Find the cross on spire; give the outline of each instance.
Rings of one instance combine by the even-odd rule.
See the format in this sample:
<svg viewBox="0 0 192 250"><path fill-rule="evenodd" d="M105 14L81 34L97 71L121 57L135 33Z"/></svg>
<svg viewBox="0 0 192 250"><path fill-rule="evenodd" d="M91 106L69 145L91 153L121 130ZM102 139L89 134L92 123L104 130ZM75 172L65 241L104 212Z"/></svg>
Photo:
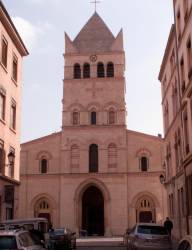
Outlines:
<svg viewBox="0 0 192 250"><path fill-rule="evenodd" d="M97 4L101 2L97 0L92 1L91 3L95 4L95 13L97 10Z"/></svg>

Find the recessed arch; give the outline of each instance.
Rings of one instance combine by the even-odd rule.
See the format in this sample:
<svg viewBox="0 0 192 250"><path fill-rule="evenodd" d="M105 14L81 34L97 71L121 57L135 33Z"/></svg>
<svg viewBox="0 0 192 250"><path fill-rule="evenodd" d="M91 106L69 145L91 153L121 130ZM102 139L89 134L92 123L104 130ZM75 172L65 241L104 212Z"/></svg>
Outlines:
<svg viewBox="0 0 192 250"><path fill-rule="evenodd" d="M46 159L51 160L53 158L51 153L47 151L42 151L38 152L38 154L36 156L36 160L39 160L43 158L41 157L46 157Z"/></svg>
<svg viewBox="0 0 192 250"><path fill-rule="evenodd" d="M156 207L160 207L160 203L155 195L150 192L146 191L142 192L141 192L134 196L133 200L132 198L131 206L135 208L136 206L137 201L141 198L145 196L147 196L151 198L154 202Z"/></svg>
<svg viewBox="0 0 192 250"><path fill-rule="evenodd" d="M93 186L99 189L101 192L103 196L104 200L104 231L105 235L109 235L110 233L111 223L111 219L110 212L111 214L110 206L111 196L110 198L110 193L106 185L101 181L95 178L90 178L80 183L76 188L74 196L75 206L75 219L77 227L77 231L78 230L82 229L82 200L84 192L90 187Z"/></svg>
<svg viewBox="0 0 192 250"><path fill-rule="evenodd" d="M97 102L92 102L88 104L86 108L89 112L94 111L99 111L101 109L101 105Z"/></svg>
<svg viewBox="0 0 192 250"><path fill-rule="evenodd" d="M150 158L152 154L150 150L146 148L140 148L136 153L136 157L139 158L143 156L145 156L149 158L149 156Z"/></svg>
<svg viewBox="0 0 192 250"><path fill-rule="evenodd" d="M73 103L71 105L67 107L66 111L70 111L73 112L71 111L76 110L80 112L80 111L84 111L85 109L85 107L79 103L77 102Z"/></svg>
<svg viewBox="0 0 192 250"><path fill-rule="evenodd" d="M33 216L36 217L43 217L48 219L49 223L50 223L54 222L52 221L54 217L53 214L53 212L56 207L56 203L54 199L49 195L44 193L44 194L42 193L33 198L33 200L31 202L31 207L33 210Z"/></svg>

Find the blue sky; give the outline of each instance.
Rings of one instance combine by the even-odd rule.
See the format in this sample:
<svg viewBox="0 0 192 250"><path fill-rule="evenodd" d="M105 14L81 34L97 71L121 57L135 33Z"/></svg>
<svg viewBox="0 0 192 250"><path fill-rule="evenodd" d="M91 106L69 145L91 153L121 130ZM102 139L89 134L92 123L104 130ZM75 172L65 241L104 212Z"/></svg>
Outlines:
<svg viewBox="0 0 192 250"><path fill-rule="evenodd" d="M28 49L31 55L24 59L23 68L22 126L22 142L30 140L61 130L62 107L61 103L62 97L64 60L63 62L64 42L64 30L73 39L94 12L94 5L90 3L90 0L2 0L5 5ZM102 0L98 7L98 12L111 30L116 35L122 27L124 34L124 42L126 57L126 92L127 114L127 125L128 129L134 130L155 135L159 133L163 133L161 103L161 97L160 84L158 80L158 75L173 18L172 0Z"/></svg>

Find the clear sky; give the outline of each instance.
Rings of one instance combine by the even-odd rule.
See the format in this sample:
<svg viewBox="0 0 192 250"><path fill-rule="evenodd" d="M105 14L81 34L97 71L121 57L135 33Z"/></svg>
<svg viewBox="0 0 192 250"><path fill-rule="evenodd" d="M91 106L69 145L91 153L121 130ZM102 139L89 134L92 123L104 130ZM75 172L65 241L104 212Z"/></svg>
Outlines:
<svg viewBox="0 0 192 250"><path fill-rule="evenodd" d="M2 0L5 5L28 49L30 53L28 57L24 59L23 68L22 126L22 142L41 137L57 131L61 131L62 106L61 101L62 99L64 59L63 61L64 43L64 30L73 39L94 12L94 5L89 0ZM99 14L114 34L115 36L123 27L124 37L124 42L126 57L126 91L127 115L127 125L128 129L134 130L155 135L159 133L163 133L162 124L161 95L160 84L158 80L158 75L170 29L173 22L172 0L102 0L97 9Z"/></svg>

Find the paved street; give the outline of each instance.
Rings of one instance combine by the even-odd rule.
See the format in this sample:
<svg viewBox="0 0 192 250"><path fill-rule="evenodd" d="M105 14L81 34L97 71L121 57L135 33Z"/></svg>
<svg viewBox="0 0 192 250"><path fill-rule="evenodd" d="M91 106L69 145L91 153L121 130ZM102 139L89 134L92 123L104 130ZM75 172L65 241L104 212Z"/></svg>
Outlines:
<svg viewBox="0 0 192 250"><path fill-rule="evenodd" d="M122 246L98 246L100 247L92 246L86 246L88 247L84 246L84 248L82 245L81 247L77 247L77 250L126 250L126 247ZM177 247L174 247L173 250L177 250Z"/></svg>
<svg viewBox="0 0 192 250"><path fill-rule="evenodd" d="M91 247L77 247L77 250L126 250L126 248L122 246L103 246L95 247L97 246L93 246Z"/></svg>
<svg viewBox="0 0 192 250"><path fill-rule="evenodd" d="M122 245L123 243L123 238L121 237L114 237L110 238L105 237L101 238L83 238L77 239L77 250L126 250L126 247ZM174 240L173 245L173 250L177 250L177 244Z"/></svg>

